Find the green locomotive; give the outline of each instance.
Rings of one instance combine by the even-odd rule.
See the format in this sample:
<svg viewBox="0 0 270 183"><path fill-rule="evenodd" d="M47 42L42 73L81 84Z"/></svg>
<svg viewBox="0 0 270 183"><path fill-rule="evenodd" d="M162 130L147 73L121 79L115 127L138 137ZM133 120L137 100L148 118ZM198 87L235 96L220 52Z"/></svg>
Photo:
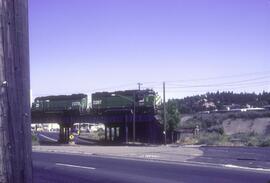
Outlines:
<svg viewBox="0 0 270 183"><path fill-rule="evenodd" d="M152 90L148 89L146 90L128 90L124 91L108 92L99 92L92 94L92 111L96 114L103 115L101 114L112 113L127 111L131 111L134 107L134 103L135 105L136 113L154 113L155 111L155 103L156 93Z"/></svg>
<svg viewBox="0 0 270 183"><path fill-rule="evenodd" d="M85 112L87 109L87 104L88 100L87 99L87 95L83 94L74 94L70 95L65 95L53 96L39 97L35 98L34 102L32 105L32 111L37 111L50 113L67 112L67 111L72 112L70 111L77 112Z"/></svg>
<svg viewBox="0 0 270 183"><path fill-rule="evenodd" d="M121 113L126 112L131 112L135 107L136 113L141 114L154 114L156 107L156 93L152 90L148 89L146 90L131 90L111 92L98 92L92 94L92 107L90 110L94 115L113 114ZM70 95L60 95L56 96L36 97L32 105L32 111L35 112L55 113L70 112L74 112L78 113L82 112L86 112L88 108L88 99L86 94L74 94Z"/></svg>

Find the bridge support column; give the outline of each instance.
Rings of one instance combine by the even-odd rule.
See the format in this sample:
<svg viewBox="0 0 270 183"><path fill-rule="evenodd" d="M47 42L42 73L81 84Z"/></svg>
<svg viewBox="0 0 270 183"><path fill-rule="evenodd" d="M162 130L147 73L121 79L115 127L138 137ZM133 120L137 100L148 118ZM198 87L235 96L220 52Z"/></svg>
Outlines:
<svg viewBox="0 0 270 183"><path fill-rule="evenodd" d="M117 127L114 127L114 141L118 140L117 139Z"/></svg>
<svg viewBox="0 0 270 183"><path fill-rule="evenodd" d="M125 125L124 129L125 137L125 143L128 143L128 135L129 137L128 132L128 117L126 113L125 118Z"/></svg>
<svg viewBox="0 0 270 183"><path fill-rule="evenodd" d="M124 138L125 140L124 135L124 128L122 124L119 128L119 140L122 142L124 142Z"/></svg>
<svg viewBox="0 0 270 183"><path fill-rule="evenodd" d="M147 138L148 138L148 143L152 143L150 142L154 143L153 142L152 139L153 141L152 136L153 136L151 128L152 128L152 127L151 123L148 123L148 134L149 134Z"/></svg>
<svg viewBox="0 0 270 183"><path fill-rule="evenodd" d="M63 130L64 130L62 125L60 124L58 125L60 126L59 133L59 140L58 140L60 144L63 140Z"/></svg>
<svg viewBox="0 0 270 183"><path fill-rule="evenodd" d="M60 124L59 139L59 143L68 143L69 141L70 132L70 128L67 126L62 125L64 124Z"/></svg>
<svg viewBox="0 0 270 183"><path fill-rule="evenodd" d="M109 141L112 141L112 129L113 128L109 127Z"/></svg>
<svg viewBox="0 0 270 183"><path fill-rule="evenodd" d="M107 128L108 128L106 124L105 126L105 141L107 141Z"/></svg>

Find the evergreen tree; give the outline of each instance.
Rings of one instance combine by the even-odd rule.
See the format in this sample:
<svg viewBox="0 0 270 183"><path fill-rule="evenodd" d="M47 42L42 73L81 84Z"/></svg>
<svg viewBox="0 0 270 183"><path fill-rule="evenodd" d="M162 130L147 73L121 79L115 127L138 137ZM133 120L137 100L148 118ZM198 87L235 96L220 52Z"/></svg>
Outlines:
<svg viewBox="0 0 270 183"><path fill-rule="evenodd" d="M217 91L216 93L207 93L203 95L199 95L188 97L186 97L182 99L174 99L169 102L173 102L176 103L177 108L180 113L194 113L202 111L209 111L217 109L218 110L224 110L227 105L231 105L238 106L242 108L244 108L248 106L257 107L262 107L266 105L270 105L270 93L264 91L264 92L259 94L251 93L241 93L225 92L221 92Z"/></svg>

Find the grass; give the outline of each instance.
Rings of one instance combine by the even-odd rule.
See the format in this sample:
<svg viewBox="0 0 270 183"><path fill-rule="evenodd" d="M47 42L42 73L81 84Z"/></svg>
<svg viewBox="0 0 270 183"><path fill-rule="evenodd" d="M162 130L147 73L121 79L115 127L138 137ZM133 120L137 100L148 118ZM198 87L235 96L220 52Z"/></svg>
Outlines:
<svg viewBox="0 0 270 183"><path fill-rule="evenodd" d="M261 141L260 146L263 147L269 147L270 145L270 135L266 137Z"/></svg>
<svg viewBox="0 0 270 183"><path fill-rule="evenodd" d="M228 136L220 134L221 133L211 132L213 133L203 132L205 133L201 133L198 138L198 144L213 145L223 145L227 143L228 141Z"/></svg>

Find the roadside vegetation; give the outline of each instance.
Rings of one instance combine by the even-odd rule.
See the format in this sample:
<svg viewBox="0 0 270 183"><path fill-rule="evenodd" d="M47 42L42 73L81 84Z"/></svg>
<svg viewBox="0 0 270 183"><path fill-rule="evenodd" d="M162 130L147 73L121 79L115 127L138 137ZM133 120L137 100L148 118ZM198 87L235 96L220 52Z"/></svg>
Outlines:
<svg viewBox="0 0 270 183"><path fill-rule="evenodd" d="M168 102L166 104L166 118L167 124L166 122L167 137L169 137L168 141L173 141L173 132L178 128L180 121L180 114L177 107L177 103L173 100L168 100ZM163 105L161 105L160 108L162 110L159 110L158 116L162 125L164 124L164 114Z"/></svg>
<svg viewBox="0 0 270 183"><path fill-rule="evenodd" d="M196 142L198 143L196 144L214 145L227 146L256 146L265 147L270 146L270 136L260 135L259 135L255 133L240 133L229 136L228 135L216 133L215 132L213 133L201 133L199 137Z"/></svg>
<svg viewBox="0 0 270 183"><path fill-rule="evenodd" d="M32 145L39 145L38 139L37 138L35 134L32 134Z"/></svg>
<svg viewBox="0 0 270 183"><path fill-rule="evenodd" d="M244 133L226 134L223 128L223 121L228 120L243 120L244 122L250 120L254 120L256 123L256 119L264 118L269 121L270 119L270 111L262 112L251 111L242 113L241 112L233 113L209 114L197 114L193 115L189 118L183 122L183 121L179 124L179 128L193 128L198 125L200 129L200 133L196 136L183 139L181 143L188 144L201 144L208 145L231 146L258 146L263 147L270 146L270 125L267 126L264 133L260 134L253 131L248 131Z"/></svg>

